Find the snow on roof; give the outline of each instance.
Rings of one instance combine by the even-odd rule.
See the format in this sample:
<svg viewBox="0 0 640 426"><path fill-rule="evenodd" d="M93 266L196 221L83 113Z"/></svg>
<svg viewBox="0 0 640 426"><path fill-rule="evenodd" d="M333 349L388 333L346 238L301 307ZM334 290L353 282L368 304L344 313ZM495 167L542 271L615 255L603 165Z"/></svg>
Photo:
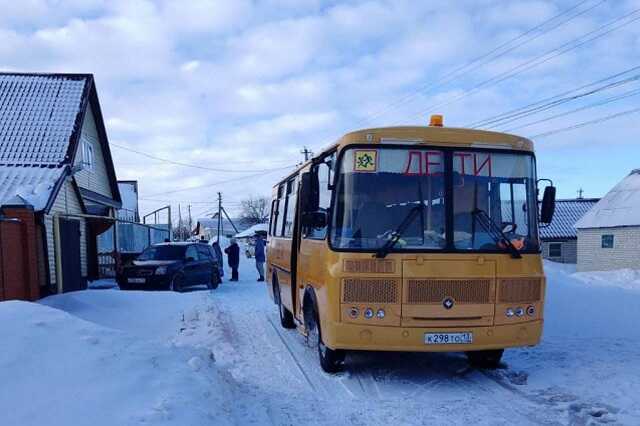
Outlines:
<svg viewBox="0 0 640 426"><path fill-rule="evenodd" d="M640 169L635 169L612 189L587 213L575 225L576 229L593 228L619 227L621 226L640 226Z"/></svg>
<svg viewBox="0 0 640 426"><path fill-rule="evenodd" d="M542 239L552 239L573 238L577 238L576 230L574 227L575 223L589 211L600 199L568 199L557 201L553 220L549 226L540 228L540 235Z"/></svg>
<svg viewBox="0 0 640 426"><path fill-rule="evenodd" d="M81 112L81 107L85 86L89 77L81 75L36 75L1 73L0 78L0 165L57 165L64 161L67 154L71 136L75 128L76 118Z"/></svg>
<svg viewBox="0 0 640 426"><path fill-rule="evenodd" d="M258 232L264 232L264 233L268 232L268 224L264 223L260 223L252 226L245 230L235 235L234 234L234 238L240 239L243 238L248 238L252 237Z"/></svg>
<svg viewBox="0 0 640 426"><path fill-rule="evenodd" d="M49 167L14 167L0 166L0 205L32 205L35 211L43 210L46 206L53 190L64 171L64 167L47 168Z"/></svg>

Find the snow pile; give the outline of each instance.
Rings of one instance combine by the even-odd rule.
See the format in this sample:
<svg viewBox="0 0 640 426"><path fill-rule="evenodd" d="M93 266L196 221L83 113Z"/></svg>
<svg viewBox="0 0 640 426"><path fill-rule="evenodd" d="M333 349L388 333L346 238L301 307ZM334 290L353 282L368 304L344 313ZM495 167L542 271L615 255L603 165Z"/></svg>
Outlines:
<svg viewBox="0 0 640 426"><path fill-rule="evenodd" d="M608 287L617 287L630 290L640 291L640 270L626 269L622 269L618 270L597 272L582 272L573 274L573 277L588 285Z"/></svg>
<svg viewBox="0 0 640 426"><path fill-rule="evenodd" d="M0 370L2 378L0 389L0 425L82 425L101 426L138 424L179 425L230 424L227 385L220 375L209 352L177 347L167 342L149 340L84 320L57 309L37 304L13 301L0 303L0 335L2 342L0 353ZM135 301L120 308L108 302L123 302L114 298L106 297L104 310L90 304L94 295L85 300L77 294L64 306L70 309L72 304L86 317L97 317L106 314L103 322L110 322L109 314L119 312L123 324L127 321L135 323L138 316ZM157 318L166 326L162 311L167 305L157 304ZM100 296L109 296L110 291L99 291ZM154 330L150 329L147 336L155 337Z"/></svg>

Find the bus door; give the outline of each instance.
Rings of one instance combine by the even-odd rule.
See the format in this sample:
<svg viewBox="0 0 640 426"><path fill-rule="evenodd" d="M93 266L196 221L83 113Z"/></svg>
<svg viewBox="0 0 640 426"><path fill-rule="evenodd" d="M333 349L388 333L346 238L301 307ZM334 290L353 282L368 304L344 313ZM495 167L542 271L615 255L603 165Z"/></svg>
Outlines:
<svg viewBox="0 0 640 426"><path fill-rule="evenodd" d="M302 303L305 287L313 286L319 299L323 297L323 281L326 275L326 269L328 249L327 242L327 227L330 213L332 173L335 156L335 152L320 160L305 177L301 178L300 223L300 236L297 261L297 291L296 298L298 319L302 321Z"/></svg>

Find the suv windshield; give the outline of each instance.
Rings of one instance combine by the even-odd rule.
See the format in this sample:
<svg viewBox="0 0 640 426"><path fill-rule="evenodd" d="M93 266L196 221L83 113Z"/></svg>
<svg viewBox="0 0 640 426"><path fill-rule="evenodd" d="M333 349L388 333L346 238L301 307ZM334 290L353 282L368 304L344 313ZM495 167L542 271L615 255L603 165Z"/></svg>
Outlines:
<svg viewBox="0 0 640 426"><path fill-rule="evenodd" d="M161 245L159 246L152 246L146 249L138 256L137 260L143 261L154 260L183 260L185 251L185 246Z"/></svg>
<svg viewBox="0 0 640 426"><path fill-rule="evenodd" d="M508 250L507 244L501 239L496 239L494 229L505 231L505 237L519 250L537 250L536 205L535 181L533 156L485 151L463 151L457 152L415 147L378 147L374 148L351 148L343 153L338 176L331 231L331 246L340 249L380 250L400 230L390 251L412 250ZM447 211L453 219L447 221ZM406 218L408 223L399 227Z"/></svg>

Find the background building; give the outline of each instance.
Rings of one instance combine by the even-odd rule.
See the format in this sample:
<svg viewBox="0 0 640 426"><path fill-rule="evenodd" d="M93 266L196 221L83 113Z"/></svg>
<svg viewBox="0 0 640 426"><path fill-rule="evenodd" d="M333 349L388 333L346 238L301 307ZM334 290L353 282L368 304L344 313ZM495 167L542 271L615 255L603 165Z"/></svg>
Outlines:
<svg viewBox="0 0 640 426"><path fill-rule="evenodd" d="M640 269L640 169L635 169L611 190L586 214L576 224L578 239L578 271L609 270L627 268Z"/></svg>
<svg viewBox="0 0 640 426"><path fill-rule="evenodd" d="M594 199L579 198L573 199L557 200L555 212L551 225L545 227L541 227L540 232L542 243L542 250L544 258L557 262L564 263L577 263L577 249L578 243L576 230L574 226L578 220L586 214L600 199Z"/></svg>

